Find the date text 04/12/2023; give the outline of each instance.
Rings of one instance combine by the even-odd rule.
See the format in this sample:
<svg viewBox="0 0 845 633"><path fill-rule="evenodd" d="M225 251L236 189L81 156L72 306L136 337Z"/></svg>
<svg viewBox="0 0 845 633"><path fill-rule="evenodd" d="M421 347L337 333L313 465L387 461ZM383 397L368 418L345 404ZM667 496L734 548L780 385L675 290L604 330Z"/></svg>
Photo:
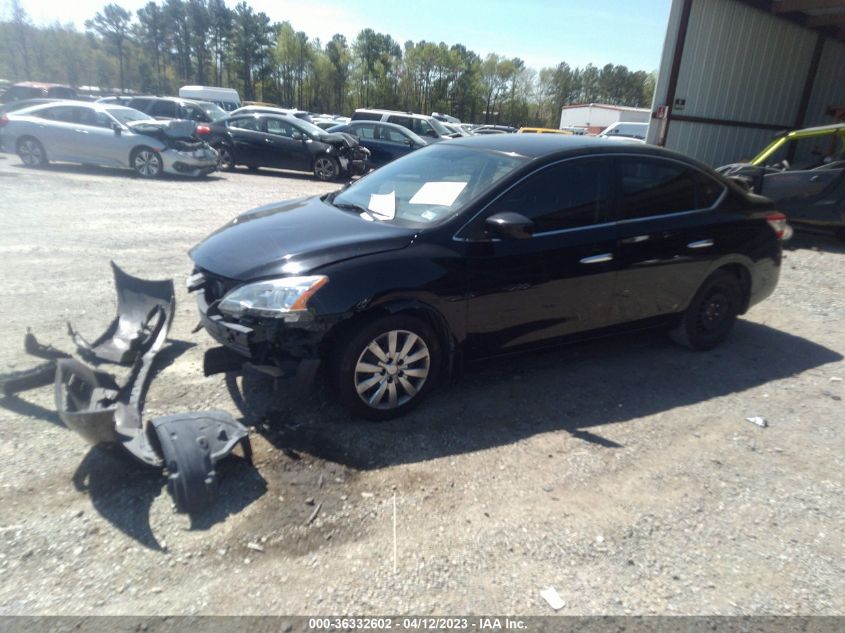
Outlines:
<svg viewBox="0 0 845 633"><path fill-rule="evenodd" d="M318 630L338 629L345 630L355 629L364 630L475 630L484 631L507 630L524 630L527 626L522 620L508 617L407 617L400 618L381 617L318 617L309 619L308 624L309 629Z"/></svg>

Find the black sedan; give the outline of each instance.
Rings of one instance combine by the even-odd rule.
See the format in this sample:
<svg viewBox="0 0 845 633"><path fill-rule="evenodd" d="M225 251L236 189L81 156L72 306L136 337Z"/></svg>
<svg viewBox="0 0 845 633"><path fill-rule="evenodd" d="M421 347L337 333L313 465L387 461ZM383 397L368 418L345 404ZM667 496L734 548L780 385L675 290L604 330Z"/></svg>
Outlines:
<svg viewBox="0 0 845 633"><path fill-rule="evenodd" d="M428 142L404 126L390 123L365 120L357 120L349 123L329 128L330 133L345 133L353 135L358 139L360 144L370 152L370 165L376 169L400 157L429 144Z"/></svg>
<svg viewBox="0 0 845 633"><path fill-rule="evenodd" d="M356 415L373 419L393 418L418 404L436 383L465 361L642 327L666 327L677 342L699 351L713 348L727 337L737 317L772 293L779 278L783 235L790 228L770 200L755 195L696 161L656 147L607 143L595 138L551 135L489 135L435 144L399 159L341 190L324 196L273 204L240 215L190 251L196 268L188 284L197 294L202 323L211 337L253 362L308 376L320 364L336 398Z"/></svg>
<svg viewBox="0 0 845 633"><path fill-rule="evenodd" d="M220 168L231 170L238 165L245 165L251 170L266 167L312 172L319 180L328 181L352 175L359 175L367 172L369 152L360 146L356 138L347 134L331 134L306 121L290 116L261 113L248 113L231 116L211 125L210 143L220 154Z"/></svg>

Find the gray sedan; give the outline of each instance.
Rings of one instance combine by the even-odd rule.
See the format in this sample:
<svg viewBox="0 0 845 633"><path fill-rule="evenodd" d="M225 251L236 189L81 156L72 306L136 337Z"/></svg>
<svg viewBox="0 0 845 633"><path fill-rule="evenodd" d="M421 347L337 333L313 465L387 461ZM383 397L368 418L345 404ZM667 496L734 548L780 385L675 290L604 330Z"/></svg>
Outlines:
<svg viewBox="0 0 845 633"><path fill-rule="evenodd" d="M7 152L16 152L25 165L33 167L44 166L51 160L132 169L145 178L153 178L165 173L187 176L203 176L217 169L217 152L194 136L196 123L189 120L155 121L145 114L130 108L106 104L59 101L32 107L0 117L0 149Z"/></svg>

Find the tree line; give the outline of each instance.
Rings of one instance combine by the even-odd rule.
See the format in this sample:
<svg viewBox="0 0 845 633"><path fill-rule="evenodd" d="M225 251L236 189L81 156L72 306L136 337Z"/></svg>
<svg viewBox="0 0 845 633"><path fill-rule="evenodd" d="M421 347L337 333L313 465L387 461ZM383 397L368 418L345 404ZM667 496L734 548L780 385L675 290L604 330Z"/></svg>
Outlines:
<svg viewBox="0 0 845 633"><path fill-rule="evenodd" d="M164 0L160 3L151 1L134 13L116 4L108 4L85 24L85 32L57 23L46 26L35 26L18 0L11 0L11 15L0 24L0 77L12 80L40 80L159 95L175 94L180 85L195 84L237 88L243 100L259 100L312 111L347 114L358 107L376 107L427 113L440 110L465 121L558 127L561 105L596 102L638 107L650 106L654 85L654 73L630 70L623 65L572 67L565 62L538 71L526 66L523 60L490 53L483 57L461 45L412 40L401 44L388 35L364 28L352 41L338 33L325 43L293 28L288 21L275 22L243 1L230 8L224 0Z"/></svg>

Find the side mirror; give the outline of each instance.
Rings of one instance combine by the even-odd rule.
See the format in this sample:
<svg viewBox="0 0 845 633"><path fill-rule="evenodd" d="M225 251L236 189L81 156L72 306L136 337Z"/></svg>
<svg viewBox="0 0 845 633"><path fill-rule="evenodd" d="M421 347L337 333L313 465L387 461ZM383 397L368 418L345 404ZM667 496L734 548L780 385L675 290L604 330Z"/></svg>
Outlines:
<svg viewBox="0 0 845 633"><path fill-rule="evenodd" d="M439 135L433 130L429 130L425 132L425 136L428 136L434 138L439 138Z"/></svg>
<svg viewBox="0 0 845 633"><path fill-rule="evenodd" d="M291 137L294 140L304 140L305 138L303 134L297 131L293 131Z"/></svg>
<svg viewBox="0 0 845 633"><path fill-rule="evenodd" d="M119 123L113 123L111 127L115 134L115 135L120 136L122 133L123 128L122 127Z"/></svg>
<svg viewBox="0 0 845 633"><path fill-rule="evenodd" d="M490 236L503 239L530 239L533 235L535 226L533 221L521 214L513 212L504 212L492 215L486 219L485 224L486 230Z"/></svg>

